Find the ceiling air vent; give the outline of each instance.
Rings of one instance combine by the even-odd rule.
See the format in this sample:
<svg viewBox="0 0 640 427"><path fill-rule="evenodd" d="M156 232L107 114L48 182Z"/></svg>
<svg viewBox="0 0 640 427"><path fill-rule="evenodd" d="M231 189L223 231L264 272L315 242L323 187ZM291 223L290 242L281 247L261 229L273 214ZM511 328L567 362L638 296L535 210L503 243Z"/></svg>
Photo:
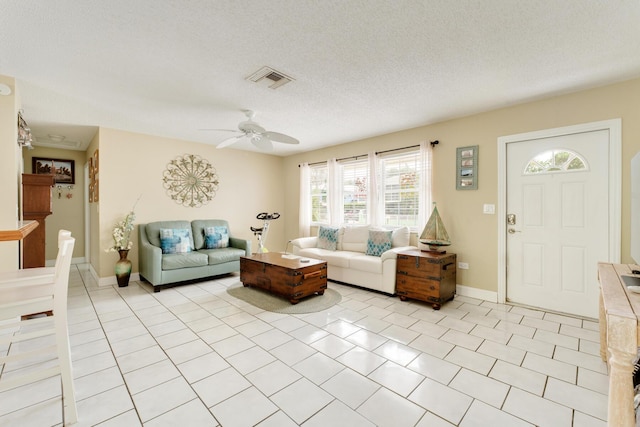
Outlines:
<svg viewBox="0 0 640 427"><path fill-rule="evenodd" d="M263 67L246 78L246 80L251 81L257 83L264 83L268 84L268 87L272 89L276 89L294 80L294 79L290 77L285 74L266 66Z"/></svg>

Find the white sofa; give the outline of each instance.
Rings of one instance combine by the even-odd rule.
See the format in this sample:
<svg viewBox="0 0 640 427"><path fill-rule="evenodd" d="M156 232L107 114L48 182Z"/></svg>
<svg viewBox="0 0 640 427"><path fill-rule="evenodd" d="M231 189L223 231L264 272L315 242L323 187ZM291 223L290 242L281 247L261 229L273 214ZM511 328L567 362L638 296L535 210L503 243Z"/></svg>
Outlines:
<svg viewBox="0 0 640 427"><path fill-rule="evenodd" d="M328 279L375 290L391 295L395 295L396 271L396 258L398 252L418 249L414 246L409 246L410 236L408 227L403 227L393 230L391 236L391 247L379 256L367 255L367 249L370 237L370 231L381 231L381 228L368 226L342 226L338 228L336 250L326 249L324 244L318 244L323 241L318 236L298 238L292 241L294 255L327 261L327 271ZM318 232L321 234L322 226Z"/></svg>

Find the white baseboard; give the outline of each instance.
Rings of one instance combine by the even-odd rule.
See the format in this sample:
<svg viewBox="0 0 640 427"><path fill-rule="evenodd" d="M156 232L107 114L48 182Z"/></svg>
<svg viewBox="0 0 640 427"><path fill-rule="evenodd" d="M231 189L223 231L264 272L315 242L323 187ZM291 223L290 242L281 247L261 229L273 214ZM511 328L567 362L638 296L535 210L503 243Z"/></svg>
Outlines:
<svg viewBox="0 0 640 427"><path fill-rule="evenodd" d="M100 287L117 285L117 280L115 276L116 275L105 277L100 278L92 265L88 264L89 268L89 272L98 285ZM132 273L130 277L130 281L140 281L139 273Z"/></svg>
<svg viewBox="0 0 640 427"><path fill-rule="evenodd" d="M115 275L111 276L105 277L99 278L96 279L99 287L116 285L117 287L117 279ZM139 273L131 273L130 280L131 281L140 281L140 278Z"/></svg>
<svg viewBox="0 0 640 427"><path fill-rule="evenodd" d="M99 278L96 271L95 270L92 264L88 264L89 268L89 271L93 279L97 282L99 282Z"/></svg>
<svg viewBox="0 0 640 427"><path fill-rule="evenodd" d="M79 257L77 258L72 258L71 263L72 265L77 264L82 264L86 263L86 261L84 257ZM55 265L56 259L51 259L53 260L45 260L45 266L48 267L54 267Z"/></svg>
<svg viewBox="0 0 640 427"><path fill-rule="evenodd" d="M498 301L498 297L497 292L480 289L463 285L457 284L456 287L456 291L457 295L459 295L483 300L496 303Z"/></svg>

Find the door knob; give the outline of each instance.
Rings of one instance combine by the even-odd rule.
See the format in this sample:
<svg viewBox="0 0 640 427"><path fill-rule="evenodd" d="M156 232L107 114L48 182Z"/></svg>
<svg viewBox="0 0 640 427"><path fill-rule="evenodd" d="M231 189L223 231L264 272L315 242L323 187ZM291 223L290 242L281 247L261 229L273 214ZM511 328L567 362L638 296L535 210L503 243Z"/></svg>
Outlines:
<svg viewBox="0 0 640 427"><path fill-rule="evenodd" d="M516 230L512 228L510 228L507 230L509 234L513 234L517 232L521 232L520 230Z"/></svg>

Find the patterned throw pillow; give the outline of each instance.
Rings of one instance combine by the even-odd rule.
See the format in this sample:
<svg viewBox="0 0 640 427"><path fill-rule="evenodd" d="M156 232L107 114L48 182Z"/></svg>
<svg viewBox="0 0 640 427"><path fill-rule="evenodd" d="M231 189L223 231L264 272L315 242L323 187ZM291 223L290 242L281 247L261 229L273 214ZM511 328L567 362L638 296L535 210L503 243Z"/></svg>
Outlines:
<svg viewBox="0 0 640 427"><path fill-rule="evenodd" d="M206 227L204 231L205 235L205 249L212 249L225 248L229 246L229 234L228 230L226 226L214 226L210 227Z"/></svg>
<svg viewBox="0 0 640 427"><path fill-rule="evenodd" d="M387 250L391 249L392 245L392 231L380 231L370 230L367 245L366 255L370 255L379 257Z"/></svg>
<svg viewBox="0 0 640 427"><path fill-rule="evenodd" d="M189 229L160 229L160 238L162 253L165 254L187 253L192 251L191 238Z"/></svg>
<svg viewBox="0 0 640 427"><path fill-rule="evenodd" d="M337 247L338 234L339 228L330 227L324 226L320 226L318 237L317 246L319 248L335 251Z"/></svg>

